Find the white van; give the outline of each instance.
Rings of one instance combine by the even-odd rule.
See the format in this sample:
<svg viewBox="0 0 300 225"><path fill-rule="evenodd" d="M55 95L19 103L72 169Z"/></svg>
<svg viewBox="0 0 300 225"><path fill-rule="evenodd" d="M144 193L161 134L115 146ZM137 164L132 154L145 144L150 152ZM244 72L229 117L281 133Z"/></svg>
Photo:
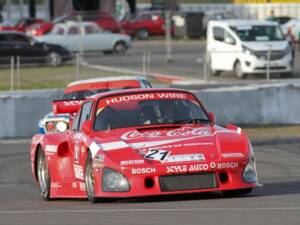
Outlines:
<svg viewBox="0 0 300 225"><path fill-rule="evenodd" d="M212 75L219 75L223 71L233 71L238 78L245 78L247 74L267 73L268 67L270 73L279 73L283 76L289 76L292 74L293 62L291 48L282 31L277 22L275 22L252 20L225 20L221 21L211 21L208 23L207 36L207 61L209 70Z"/></svg>

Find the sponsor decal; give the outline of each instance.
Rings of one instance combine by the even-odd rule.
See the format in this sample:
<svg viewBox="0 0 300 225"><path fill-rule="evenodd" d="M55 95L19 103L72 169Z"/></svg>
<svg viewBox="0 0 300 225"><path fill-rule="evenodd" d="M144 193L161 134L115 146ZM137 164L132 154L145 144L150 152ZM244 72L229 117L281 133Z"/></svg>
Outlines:
<svg viewBox="0 0 300 225"><path fill-rule="evenodd" d="M164 161L164 163L178 162L193 161L203 161L205 160L205 156L202 154L185 154L181 155L168 155Z"/></svg>
<svg viewBox="0 0 300 225"><path fill-rule="evenodd" d="M86 189L85 183L84 182L80 182L79 184L80 188L80 190L85 191Z"/></svg>
<svg viewBox="0 0 300 225"><path fill-rule="evenodd" d="M79 156L80 148L78 144L76 143L74 146L74 162L77 163L79 162Z"/></svg>
<svg viewBox="0 0 300 225"><path fill-rule="evenodd" d="M165 150L151 149L144 155L145 159L159 161L163 162L169 154L170 152Z"/></svg>
<svg viewBox="0 0 300 225"><path fill-rule="evenodd" d="M56 153L57 151L57 145L46 145L45 150L47 153Z"/></svg>
<svg viewBox="0 0 300 225"><path fill-rule="evenodd" d="M240 158L244 157L244 154L240 153L225 153L221 155L225 158Z"/></svg>
<svg viewBox="0 0 300 225"><path fill-rule="evenodd" d="M142 168L135 168L131 169L131 171L132 175L145 174L151 174L156 172L156 168L152 167L146 167Z"/></svg>
<svg viewBox="0 0 300 225"><path fill-rule="evenodd" d="M126 95L118 96L110 98L107 98L105 101L107 105L124 102L135 101L141 100L158 99L187 99L187 98L186 94L182 93L174 92L165 92L161 93L148 93L140 94Z"/></svg>
<svg viewBox="0 0 300 225"><path fill-rule="evenodd" d="M79 179L84 180L83 169L83 167L79 165L74 165L74 168L75 178Z"/></svg>
<svg viewBox="0 0 300 225"><path fill-rule="evenodd" d="M93 167L95 168L99 168L103 167L104 158L105 156L101 154L97 155L96 155L93 162Z"/></svg>
<svg viewBox="0 0 300 225"><path fill-rule="evenodd" d="M63 104L65 106L76 106L81 104L83 102L80 100L76 100L72 101L64 101Z"/></svg>
<svg viewBox="0 0 300 225"><path fill-rule="evenodd" d="M63 186L61 184L54 182L55 183L51 183L51 188L60 188Z"/></svg>
<svg viewBox="0 0 300 225"><path fill-rule="evenodd" d="M120 164L122 166L135 165L144 164L144 160L127 160L125 161L121 161Z"/></svg>
<svg viewBox="0 0 300 225"><path fill-rule="evenodd" d="M168 131L153 131L145 132L141 133L136 130L127 132L122 135L121 138L123 140L129 140L144 137L152 138L167 137L181 137L194 136L201 137L206 136L210 136L211 134L210 130L209 130L206 128L178 128L180 129L176 129Z"/></svg>
<svg viewBox="0 0 300 225"><path fill-rule="evenodd" d="M77 183L75 182L72 183L72 188L77 189Z"/></svg>
<svg viewBox="0 0 300 225"><path fill-rule="evenodd" d="M239 163L238 162L234 162L218 163L212 162L210 163L200 163L188 165L176 165L166 166L166 173L176 173L195 172L200 172L207 171L210 169L235 169L239 167Z"/></svg>

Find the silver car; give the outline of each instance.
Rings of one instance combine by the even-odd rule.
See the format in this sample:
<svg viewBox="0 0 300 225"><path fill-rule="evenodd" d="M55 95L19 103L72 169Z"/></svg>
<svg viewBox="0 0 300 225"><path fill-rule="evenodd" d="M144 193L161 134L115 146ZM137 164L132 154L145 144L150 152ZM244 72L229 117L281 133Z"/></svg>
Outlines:
<svg viewBox="0 0 300 225"><path fill-rule="evenodd" d="M110 33L103 30L96 24L92 22L77 22L69 21L69 22L58 24L56 24L50 33L46 35L36 38L43 42L61 45L67 49L72 52L97 52L121 54L125 54L128 48L132 45L130 36L121 34Z"/></svg>

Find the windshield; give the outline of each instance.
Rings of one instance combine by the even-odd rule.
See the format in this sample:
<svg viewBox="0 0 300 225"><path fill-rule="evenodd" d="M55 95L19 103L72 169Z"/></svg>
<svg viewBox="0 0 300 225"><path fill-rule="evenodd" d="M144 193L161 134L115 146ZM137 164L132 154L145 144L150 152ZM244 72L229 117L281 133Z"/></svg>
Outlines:
<svg viewBox="0 0 300 225"><path fill-rule="evenodd" d="M0 24L0 26L13 26L11 27L15 26L19 23L20 19L15 19L17 18L13 19L5 20Z"/></svg>
<svg viewBox="0 0 300 225"><path fill-rule="evenodd" d="M239 38L243 41L280 41L285 40L284 36L279 26L272 25L256 26L246 25L242 25L244 26L235 26L230 28L239 36Z"/></svg>
<svg viewBox="0 0 300 225"><path fill-rule="evenodd" d="M198 123L208 123L210 122L206 115L206 113L196 99L191 94L178 92L158 92L156 93L147 93L123 95L112 97L100 100L98 104L94 125L94 129L98 131L125 127L144 126L166 124L175 124Z"/></svg>

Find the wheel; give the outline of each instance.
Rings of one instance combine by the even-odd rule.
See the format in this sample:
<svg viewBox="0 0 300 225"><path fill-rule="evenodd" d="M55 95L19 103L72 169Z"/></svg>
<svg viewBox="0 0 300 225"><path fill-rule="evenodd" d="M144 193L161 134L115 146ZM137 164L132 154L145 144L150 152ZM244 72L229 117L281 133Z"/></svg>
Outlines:
<svg viewBox="0 0 300 225"><path fill-rule="evenodd" d="M41 148L38 150L37 157L37 174L40 191L41 195L44 200L49 201L50 199L50 177L48 169L47 160L44 153L42 149Z"/></svg>
<svg viewBox="0 0 300 225"><path fill-rule="evenodd" d="M148 39L149 35L149 33L147 29L139 29L136 33L137 38L143 40L144 40Z"/></svg>
<svg viewBox="0 0 300 225"><path fill-rule="evenodd" d="M90 202L94 203L97 202L97 198L94 195L94 176L93 161L91 153L89 152L86 160L85 167L85 183L87 196Z"/></svg>
<svg viewBox="0 0 300 225"><path fill-rule="evenodd" d="M241 63L238 61L237 61L234 66L234 72L237 77L241 79L245 79L247 77L245 73L243 73Z"/></svg>
<svg viewBox="0 0 300 225"><path fill-rule="evenodd" d="M249 188L245 189L231 190L226 191L222 191L223 195L228 196L236 196L249 194L253 189L254 188Z"/></svg>
<svg viewBox="0 0 300 225"><path fill-rule="evenodd" d="M122 42L117 42L114 47L114 51L113 49L114 54L123 55L125 54L127 50L127 46L126 43Z"/></svg>
<svg viewBox="0 0 300 225"><path fill-rule="evenodd" d="M62 57L59 53L55 52L50 52L47 56L47 65L50 66L56 66L60 65L62 61Z"/></svg>

